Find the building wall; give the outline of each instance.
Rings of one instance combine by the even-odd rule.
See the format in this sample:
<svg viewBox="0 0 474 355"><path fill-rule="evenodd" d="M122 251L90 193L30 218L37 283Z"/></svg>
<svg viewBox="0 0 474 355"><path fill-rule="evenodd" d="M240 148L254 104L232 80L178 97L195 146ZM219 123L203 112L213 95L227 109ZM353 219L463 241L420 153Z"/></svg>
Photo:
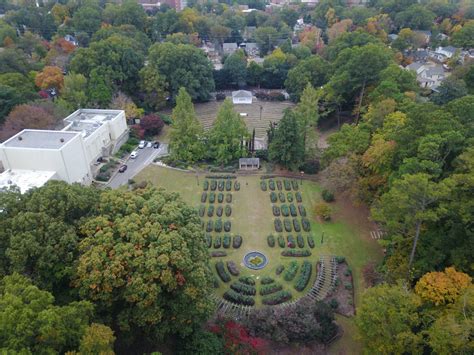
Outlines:
<svg viewBox="0 0 474 355"><path fill-rule="evenodd" d="M116 140L123 136L123 133L127 131L128 129L125 114L125 112L122 112L113 120L109 122L108 123L110 134L112 140Z"/></svg>
<svg viewBox="0 0 474 355"><path fill-rule="evenodd" d="M109 132L108 126L109 125L105 124L100 127L96 129L93 133L84 139L85 150L86 152L87 160L90 164L94 163L97 159L105 154L103 148L106 148L110 146L111 140Z"/></svg>
<svg viewBox="0 0 474 355"><path fill-rule="evenodd" d="M92 173L90 167L89 161L86 153L85 144L82 139L78 139L65 145L61 150L61 154L63 161L64 166L68 176L68 182L71 183L78 182L83 184L88 185L92 182Z"/></svg>

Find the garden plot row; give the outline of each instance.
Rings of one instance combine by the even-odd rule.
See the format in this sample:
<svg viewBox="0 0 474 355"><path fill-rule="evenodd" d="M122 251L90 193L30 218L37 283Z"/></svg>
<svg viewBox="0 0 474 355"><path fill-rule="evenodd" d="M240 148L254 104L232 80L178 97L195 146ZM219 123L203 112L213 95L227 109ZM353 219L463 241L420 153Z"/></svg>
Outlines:
<svg viewBox="0 0 474 355"><path fill-rule="evenodd" d="M214 214L218 217L222 217L224 214L226 217L230 217L232 213L232 209L230 205L225 205L225 207L221 206L216 207L212 205L210 205L206 207L205 205L201 205L199 209L199 215L202 219L206 215L210 218L214 216Z"/></svg>
<svg viewBox="0 0 474 355"><path fill-rule="evenodd" d="M217 192L203 192L201 195L201 203L206 203L207 201L211 204L216 203L214 202L220 203L224 203L224 198L226 203L232 203L232 195L231 193L227 193L225 194L221 192L215 193Z"/></svg>
<svg viewBox="0 0 474 355"><path fill-rule="evenodd" d="M306 217L307 213L305 208L302 204L298 204L297 206L293 204L288 205L286 204L282 204L281 206L275 205L272 206L272 212L275 217L281 217L279 216L287 217L291 216L292 217L297 217L299 213L300 217Z"/></svg>
<svg viewBox="0 0 474 355"><path fill-rule="evenodd" d="M268 246L273 248L277 243L281 249L282 248L288 247L293 249L297 247L300 248L305 248L306 244L305 241L305 237L301 234L297 234L296 238L291 234L286 236L286 239L283 235L279 235L276 239L271 233L267 238L267 242ZM315 246L313 235L307 235L306 238L307 244L312 250Z"/></svg>
<svg viewBox="0 0 474 355"><path fill-rule="evenodd" d="M242 238L240 235L236 235L232 236L228 234L225 234L222 236L219 235L212 237L212 235L208 233L205 234L205 235L207 247L209 248L213 247L214 249L218 249L222 247L226 249L229 249L232 244L232 248L236 249L240 248L240 247L242 243Z"/></svg>
<svg viewBox="0 0 474 355"><path fill-rule="evenodd" d="M206 191L232 191L232 188L235 192L240 190L240 182L236 181L237 180L233 181L232 179L228 178L229 179L223 179L219 180L215 179L205 180L203 184L203 190Z"/></svg>
<svg viewBox="0 0 474 355"><path fill-rule="evenodd" d="M280 218L275 218L274 223L275 232L280 233L284 231L288 233L294 232L298 233L302 231L307 232L311 232L311 226L309 221L307 218L303 217L300 222L298 218L283 218L283 222Z"/></svg>
<svg viewBox="0 0 474 355"><path fill-rule="evenodd" d="M283 181L281 180L277 180L269 179L268 182L264 180L261 181L260 184L262 191L267 191L267 189L271 191L282 191L283 189L287 191L298 191L299 189L298 181L285 179Z"/></svg>

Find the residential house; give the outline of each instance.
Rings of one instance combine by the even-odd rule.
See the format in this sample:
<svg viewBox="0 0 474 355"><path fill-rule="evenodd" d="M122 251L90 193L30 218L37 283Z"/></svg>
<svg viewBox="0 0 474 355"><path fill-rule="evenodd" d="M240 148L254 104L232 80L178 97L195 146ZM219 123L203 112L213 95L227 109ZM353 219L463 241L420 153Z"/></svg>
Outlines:
<svg viewBox="0 0 474 355"><path fill-rule="evenodd" d="M444 56L449 59L453 57L458 49L452 46L449 46L445 47L438 47L435 52Z"/></svg>
<svg viewBox="0 0 474 355"><path fill-rule="evenodd" d="M233 42L234 43L223 43L223 53L229 55L234 53L238 48L237 43Z"/></svg>

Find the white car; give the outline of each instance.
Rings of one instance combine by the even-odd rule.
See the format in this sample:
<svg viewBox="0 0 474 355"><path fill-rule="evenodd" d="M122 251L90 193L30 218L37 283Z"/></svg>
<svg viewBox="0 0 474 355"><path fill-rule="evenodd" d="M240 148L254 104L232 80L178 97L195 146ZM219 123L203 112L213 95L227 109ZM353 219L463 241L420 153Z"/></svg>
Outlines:
<svg viewBox="0 0 474 355"><path fill-rule="evenodd" d="M145 148L146 144L146 141L142 140L139 142L138 148L141 149Z"/></svg>
<svg viewBox="0 0 474 355"><path fill-rule="evenodd" d="M134 159L138 156L138 152L137 151L133 151L130 155L130 158L133 159Z"/></svg>
<svg viewBox="0 0 474 355"><path fill-rule="evenodd" d="M148 143L147 141L146 147L148 148L152 148L153 146L153 142L149 141Z"/></svg>

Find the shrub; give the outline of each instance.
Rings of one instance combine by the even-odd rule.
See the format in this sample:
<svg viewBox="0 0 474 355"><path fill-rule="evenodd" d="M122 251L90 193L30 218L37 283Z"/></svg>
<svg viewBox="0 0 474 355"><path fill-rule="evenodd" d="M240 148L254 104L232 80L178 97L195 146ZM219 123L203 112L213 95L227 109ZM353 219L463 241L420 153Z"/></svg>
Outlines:
<svg viewBox="0 0 474 355"><path fill-rule="evenodd" d="M217 101L221 101L225 99L226 97L227 96L223 93L217 93L216 95L216 99Z"/></svg>
<svg viewBox="0 0 474 355"><path fill-rule="evenodd" d="M327 221L331 219L331 208L325 203L318 203L315 207L315 211L316 215L317 215L325 221Z"/></svg>
<svg viewBox="0 0 474 355"><path fill-rule="evenodd" d="M299 213L301 217L306 217L306 210L304 206L300 204L299 206L298 204L298 207Z"/></svg>
<svg viewBox="0 0 474 355"><path fill-rule="evenodd" d="M282 189L282 182L279 180L276 181L276 182L278 190L281 191Z"/></svg>
<svg viewBox="0 0 474 355"><path fill-rule="evenodd" d="M232 245L234 249L236 249L240 248L240 247L242 243L242 237L239 235L235 235L237 236L233 236L233 240Z"/></svg>
<svg viewBox="0 0 474 355"><path fill-rule="evenodd" d="M281 233L283 230L283 228L281 220L278 218L277 217L274 221L274 224L275 230L277 233Z"/></svg>
<svg viewBox="0 0 474 355"><path fill-rule="evenodd" d="M335 310L338 308L339 304L339 302L335 299L331 299L328 303L331 308Z"/></svg>
<svg viewBox="0 0 474 355"><path fill-rule="evenodd" d="M217 217L221 217L223 213L223 208L222 206L218 206L216 210L216 215Z"/></svg>
<svg viewBox="0 0 474 355"><path fill-rule="evenodd" d="M235 291L242 294L246 295L253 296L256 294L256 290L255 286L250 285L243 283L241 283L237 281L237 282L234 283L230 285L230 288Z"/></svg>
<svg viewBox="0 0 474 355"><path fill-rule="evenodd" d="M287 238L287 246L290 248L295 248L296 244L295 238L291 235L288 235Z"/></svg>
<svg viewBox="0 0 474 355"><path fill-rule="evenodd" d="M300 232L301 230L301 226L297 218L293 218L293 225L295 232Z"/></svg>
<svg viewBox="0 0 474 355"><path fill-rule="evenodd" d="M222 193L218 193L218 199L217 197L218 203L222 203L224 200L224 194Z"/></svg>
<svg viewBox="0 0 474 355"><path fill-rule="evenodd" d="M267 191L267 186L266 182L262 180L260 183L261 189L263 191Z"/></svg>
<svg viewBox="0 0 474 355"><path fill-rule="evenodd" d="M238 280L242 283L253 286L255 285L255 280L253 278L246 276L248 277L240 277Z"/></svg>
<svg viewBox="0 0 474 355"><path fill-rule="evenodd" d="M270 277L265 276L267 277L263 277L260 282L261 282L262 285L266 284L270 284L274 282L274 279Z"/></svg>
<svg viewBox="0 0 474 355"><path fill-rule="evenodd" d="M230 205L226 205L225 208L225 215L228 217L230 217L232 212L231 206Z"/></svg>
<svg viewBox="0 0 474 355"><path fill-rule="evenodd" d="M305 246L305 242L303 236L300 234L298 234L297 237L297 243L299 248L304 248Z"/></svg>
<svg viewBox="0 0 474 355"><path fill-rule="evenodd" d="M321 195L324 201L327 202L333 202L334 200L334 196L333 192L330 191L326 189L323 189L321 193Z"/></svg>
<svg viewBox="0 0 474 355"><path fill-rule="evenodd" d="M285 231L288 232L292 232L292 224L290 220L291 219L285 218L284 217L283 224L284 222Z"/></svg>
<svg viewBox="0 0 474 355"><path fill-rule="evenodd" d="M218 261L217 263L216 261L215 267L218 275L221 280L226 283L230 281L231 279L230 275L229 275L225 269L224 263L222 261Z"/></svg>
<svg viewBox="0 0 474 355"><path fill-rule="evenodd" d="M311 226L309 220L306 218L302 218L301 223L302 223L302 227L305 232L309 232L311 230Z"/></svg>
<svg viewBox="0 0 474 355"><path fill-rule="evenodd" d="M285 281L292 281L296 275L298 271L298 266L299 266L297 261L291 261L286 270L284 276Z"/></svg>
<svg viewBox="0 0 474 355"><path fill-rule="evenodd" d="M276 203L278 200L277 194L275 192L271 192L270 195L270 199L272 203Z"/></svg>
<svg viewBox="0 0 474 355"><path fill-rule="evenodd" d="M236 304L242 305L253 306L255 303L253 297L244 295L236 292L232 290L229 290L224 293L223 298L226 300Z"/></svg>
<svg viewBox="0 0 474 355"><path fill-rule="evenodd" d="M204 203L206 202L207 198L207 192L203 192L201 196L201 202Z"/></svg>
<svg viewBox="0 0 474 355"><path fill-rule="evenodd" d="M212 244L212 236L208 233L206 233L205 236L206 244L208 248L211 248Z"/></svg>
<svg viewBox="0 0 474 355"><path fill-rule="evenodd" d="M222 221L221 219L217 219L215 222L214 227L214 231L218 233L222 232Z"/></svg>
<svg viewBox="0 0 474 355"><path fill-rule="evenodd" d="M315 244L313 236L309 235L307 237L307 242L309 247L312 249L315 247Z"/></svg>
<svg viewBox="0 0 474 355"><path fill-rule="evenodd" d="M211 191L215 191L217 187L217 181L215 180L211 180L210 185L210 187Z"/></svg>
<svg viewBox="0 0 474 355"><path fill-rule="evenodd" d="M281 235L279 236L278 237L278 244L280 248L285 248L286 244L284 237Z"/></svg>
<svg viewBox="0 0 474 355"><path fill-rule="evenodd" d="M279 200L281 203L285 203L286 199L285 198L285 194L281 192L279 192L278 195Z"/></svg>
<svg viewBox="0 0 474 355"><path fill-rule="evenodd" d="M353 288L351 283L349 282L344 282L344 288L347 290L352 290L352 288Z"/></svg>
<svg viewBox="0 0 474 355"><path fill-rule="evenodd" d="M287 196L287 202L289 203L293 202L294 198L293 200L293 194L290 192L288 192L286 198Z"/></svg>
<svg viewBox="0 0 474 355"><path fill-rule="evenodd" d="M296 200L298 203L302 203L302 196L300 192L296 192L295 195Z"/></svg>
<svg viewBox="0 0 474 355"><path fill-rule="evenodd" d="M219 180L218 185L218 190L220 191L224 191L224 189L225 185L224 180Z"/></svg>
<svg viewBox="0 0 474 355"><path fill-rule="evenodd" d="M219 236L215 236L214 241L214 248L217 249L221 247L221 237Z"/></svg>
<svg viewBox="0 0 474 355"><path fill-rule="evenodd" d="M239 191L240 189L240 182L236 181L234 183L234 189L235 191Z"/></svg>
<svg viewBox="0 0 474 355"><path fill-rule="evenodd" d="M283 289L282 285L274 283L267 285L262 285L259 291L259 294L263 296L271 294L282 290Z"/></svg>
<svg viewBox="0 0 474 355"><path fill-rule="evenodd" d="M207 216L209 217L213 217L214 213L214 207L215 206L211 205L208 207Z"/></svg>
<svg viewBox="0 0 474 355"><path fill-rule="evenodd" d="M226 196L226 203L232 203L232 195L231 193L227 193Z"/></svg>
<svg viewBox="0 0 474 355"><path fill-rule="evenodd" d="M262 303L266 305L275 305L283 303L291 299L292 297L290 292L283 290L278 292L277 292L270 295L262 299Z"/></svg>
<svg viewBox="0 0 474 355"><path fill-rule="evenodd" d="M335 259L338 264L341 264L345 262L345 257L343 256L336 256Z"/></svg>
<svg viewBox="0 0 474 355"><path fill-rule="evenodd" d="M267 238L267 243L269 247L274 247L275 245L275 239L273 235L268 235Z"/></svg>
<svg viewBox="0 0 474 355"><path fill-rule="evenodd" d="M268 183L268 186L271 191L274 191L275 189L275 184L274 180L270 179Z"/></svg>
<svg viewBox="0 0 474 355"><path fill-rule="evenodd" d="M234 276L238 276L239 275L239 271L238 267L235 262L231 261L227 261L227 268L230 274Z"/></svg>
<svg viewBox="0 0 474 355"><path fill-rule="evenodd" d="M280 215L280 208L278 206L274 205L273 204L272 209L273 214L275 217L279 217Z"/></svg>
<svg viewBox="0 0 474 355"><path fill-rule="evenodd" d="M286 204L282 204L284 205L281 205L281 212L284 217L288 217L290 214L290 212L288 206Z"/></svg>
<svg viewBox="0 0 474 355"><path fill-rule="evenodd" d="M278 265L275 272L277 274L275 275L280 275L284 270L285 269L284 265Z"/></svg>
<svg viewBox="0 0 474 355"><path fill-rule="evenodd" d="M231 191L232 187L232 182L231 180L227 180L225 183L225 187L226 191Z"/></svg>
<svg viewBox="0 0 474 355"><path fill-rule="evenodd" d="M311 256L311 252L307 249L300 250L288 249L290 250L285 250L281 252L281 255L287 257L306 257Z"/></svg>
<svg viewBox="0 0 474 355"><path fill-rule="evenodd" d="M215 194L214 192L210 192L209 195L209 203L214 203L215 201Z"/></svg>
<svg viewBox="0 0 474 355"><path fill-rule="evenodd" d="M204 217L205 211L206 211L206 207L205 205L201 205L199 209L199 217Z"/></svg>
<svg viewBox="0 0 474 355"><path fill-rule="evenodd" d="M215 275L213 278L213 287L215 288L219 288L219 280Z"/></svg>
<svg viewBox="0 0 474 355"><path fill-rule="evenodd" d="M297 191L299 189L298 182L294 180L291 181L291 182L293 190Z"/></svg>
<svg viewBox="0 0 474 355"><path fill-rule="evenodd" d="M203 185L203 189L204 191L208 191L209 187L209 182L208 180L204 180Z"/></svg>
<svg viewBox="0 0 474 355"><path fill-rule="evenodd" d="M294 287L297 291L301 292L305 289L309 282L311 277L312 270L312 266L310 262L308 261L304 261L299 275L295 283Z"/></svg>
<svg viewBox="0 0 474 355"><path fill-rule="evenodd" d="M213 221L211 220L210 219L207 223L206 228L206 233L207 231L209 233L213 231Z"/></svg>
<svg viewBox="0 0 474 355"><path fill-rule="evenodd" d="M231 241L231 236L229 234L225 234L223 238L223 247L227 249L228 248L230 247Z"/></svg>
<svg viewBox="0 0 474 355"><path fill-rule="evenodd" d="M298 215L296 207L294 204L290 204L289 209L290 207L290 213L292 217L296 217Z"/></svg>
<svg viewBox="0 0 474 355"><path fill-rule="evenodd" d="M224 222L224 231L226 232L230 232L231 230L231 221L228 221L228 220Z"/></svg>
<svg viewBox="0 0 474 355"><path fill-rule="evenodd" d="M211 257L223 257L227 256L227 253L224 251L212 251L211 253Z"/></svg>
<svg viewBox="0 0 474 355"><path fill-rule="evenodd" d="M286 191L291 191L291 185L290 181L285 179L284 182L284 187Z"/></svg>

